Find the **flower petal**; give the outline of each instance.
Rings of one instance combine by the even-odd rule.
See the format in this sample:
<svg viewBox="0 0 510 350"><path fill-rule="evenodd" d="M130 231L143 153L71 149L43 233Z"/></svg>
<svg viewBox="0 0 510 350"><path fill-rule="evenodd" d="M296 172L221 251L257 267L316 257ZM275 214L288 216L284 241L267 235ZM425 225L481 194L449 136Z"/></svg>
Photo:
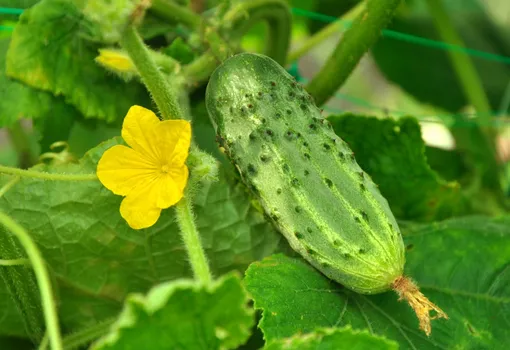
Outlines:
<svg viewBox="0 0 510 350"><path fill-rule="evenodd" d="M155 160L159 159L158 145L155 141L154 136L155 128L159 126L161 122L155 114L150 110L134 104L129 110L123 122L122 132L121 134L126 143L135 150L145 155L149 159Z"/></svg>
<svg viewBox="0 0 510 350"><path fill-rule="evenodd" d="M160 215L161 209L157 207L156 203L158 202L158 194L161 189L160 182L160 176L155 176L154 178L148 181L141 182L134 188L132 190L122 202L120 208L121 216L128 222L129 226L135 229L150 227L156 222Z"/></svg>
<svg viewBox="0 0 510 350"><path fill-rule="evenodd" d="M160 123L155 130L155 139L161 152L163 159L159 158L162 164L166 164L172 167L176 166L179 167L184 164L188 156L191 139L191 126L189 122L185 120L168 120Z"/></svg>
<svg viewBox="0 0 510 350"><path fill-rule="evenodd" d="M148 205L148 203L144 202L143 199L138 196L127 196L122 202L120 207L120 211L121 215L126 221L131 228L136 229L141 229L149 227L155 224L160 217L161 209Z"/></svg>
<svg viewBox="0 0 510 350"><path fill-rule="evenodd" d="M97 175L101 183L107 188L117 195L127 195L136 187L141 183L149 182L158 175L157 170L154 165L141 154L128 147L121 145L116 145L105 151L98 163L97 168Z"/></svg>
<svg viewBox="0 0 510 350"><path fill-rule="evenodd" d="M188 168L183 164L180 168L171 168L167 174L163 175L158 179L157 190L157 194L158 196L156 204L158 208L167 208L177 203L183 196L184 189L186 185L188 179L189 173Z"/></svg>

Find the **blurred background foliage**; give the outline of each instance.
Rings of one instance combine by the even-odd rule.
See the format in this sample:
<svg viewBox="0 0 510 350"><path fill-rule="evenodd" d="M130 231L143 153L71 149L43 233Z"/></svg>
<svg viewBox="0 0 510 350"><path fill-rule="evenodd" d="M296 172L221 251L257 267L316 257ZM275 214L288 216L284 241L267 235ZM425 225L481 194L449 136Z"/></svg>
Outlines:
<svg viewBox="0 0 510 350"><path fill-rule="evenodd" d="M377 43L363 59L348 80L337 93L323 108L328 115L350 112L379 117L390 116L395 118L412 115L419 120L429 162L433 168L451 180L462 173L463 165L454 150L455 143L449 129L453 127L471 128L470 118L464 118L463 124L458 122L459 115L474 115L474 110L467 102L447 55L447 50L456 50L441 42L424 0L408 0L403 3L394 19ZM445 4L456 29L464 41L479 74L492 109L493 121L499 132L497 143L501 157L505 160L509 158L508 121L510 98L510 37L504 35L510 31L510 2L501 0L448 0ZM67 137L71 152L80 157L85 151L116 134L119 124L98 119L85 119L79 115L72 120L62 118L55 133L55 123L38 121L38 116L26 115L22 123L36 137L30 137L30 152L37 154L49 151L52 143ZM288 0L293 9L292 50L301 46L308 38L357 5L359 0ZM141 32L151 46L185 64L198 57L202 49L200 41L184 26L166 22L150 11ZM324 63L343 33L339 31L295 62L290 62L287 68L304 83L312 78ZM242 40L242 49L249 51L261 51L265 45L267 32L263 23L254 26ZM8 39L19 16L15 11L3 11L0 15L0 38ZM0 163L10 165L20 165L4 130L1 144ZM198 12L209 12L222 1L216 0L178 0ZM23 9L32 6L38 0L0 0L0 8ZM41 125L31 130L30 118ZM197 101L203 98L198 88ZM196 108L204 108L197 102ZM444 164L456 164L453 168Z"/></svg>

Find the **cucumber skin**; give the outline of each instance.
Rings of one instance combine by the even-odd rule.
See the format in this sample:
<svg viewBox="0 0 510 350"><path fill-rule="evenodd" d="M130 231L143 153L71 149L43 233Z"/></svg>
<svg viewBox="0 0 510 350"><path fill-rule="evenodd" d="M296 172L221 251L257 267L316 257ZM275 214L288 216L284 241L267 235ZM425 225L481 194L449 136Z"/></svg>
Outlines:
<svg viewBox="0 0 510 350"><path fill-rule="evenodd" d="M278 64L267 56L249 53L242 53L225 60L212 74L206 90L206 107L216 129L218 142L239 172L244 182L260 202L266 214L288 241L291 247L317 269L333 280L358 293L373 294L389 290L393 281L404 273L405 251L401 233L387 202L369 176L360 168L347 144L336 135L307 92Z"/></svg>

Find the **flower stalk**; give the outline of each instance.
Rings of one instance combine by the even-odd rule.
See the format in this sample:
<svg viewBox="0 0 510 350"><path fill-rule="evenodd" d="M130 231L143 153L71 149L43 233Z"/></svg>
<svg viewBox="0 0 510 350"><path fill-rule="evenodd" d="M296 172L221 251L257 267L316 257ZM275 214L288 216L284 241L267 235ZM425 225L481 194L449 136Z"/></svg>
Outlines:
<svg viewBox="0 0 510 350"><path fill-rule="evenodd" d="M186 194L176 206L176 215L178 224L180 228L182 238L187 251L195 279L206 285L212 283L212 277L207 259L201 242L199 233L197 229L189 196L191 191L188 190Z"/></svg>
<svg viewBox="0 0 510 350"><path fill-rule="evenodd" d="M166 120L175 119L185 119L178 102L176 91L172 89L166 78L160 72L148 49L139 35L134 24L127 27L121 40L121 45L126 51L135 65L140 75L143 82L146 86L160 111L162 118Z"/></svg>
<svg viewBox="0 0 510 350"><path fill-rule="evenodd" d="M142 80L151 94L155 102L162 114L164 119L186 119L181 109L177 95L149 55L147 48L138 34L135 27L132 24L126 31L121 43L131 58L137 68ZM196 279L204 284L208 284L212 281L212 277L205 253L202 245L193 214L192 201L192 195L188 184L183 198L176 205L176 217L188 255L190 263Z"/></svg>

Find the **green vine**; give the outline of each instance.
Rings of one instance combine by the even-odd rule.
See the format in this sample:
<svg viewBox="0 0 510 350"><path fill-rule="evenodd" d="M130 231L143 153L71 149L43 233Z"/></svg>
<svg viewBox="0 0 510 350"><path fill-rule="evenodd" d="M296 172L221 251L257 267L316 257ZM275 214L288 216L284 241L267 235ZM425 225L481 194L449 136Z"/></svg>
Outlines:
<svg viewBox="0 0 510 350"><path fill-rule="evenodd" d="M171 119L176 118L187 119L181 108L176 93L165 77L159 70L151 58L145 45L136 30L135 26L133 25L127 28L122 40L122 44L137 68L143 81L161 112L164 119ZM189 185L184 197L176 205L177 220L188 255L191 266L197 280L207 284L211 282L212 278L206 256L200 240L193 213L191 193Z"/></svg>
<svg viewBox="0 0 510 350"><path fill-rule="evenodd" d="M223 25L227 28L230 36L228 39L238 43L246 32L255 24L261 21L265 21L268 25L267 45L265 54L272 58L282 65L285 65L290 42L292 16L287 2L282 0L254 0L235 4L225 15L222 20Z"/></svg>
<svg viewBox="0 0 510 350"><path fill-rule="evenodd" d="M171 0L152 0L152 4L150 8L150 11L159 16L188 26L192 29L195 29L200 26L201 20L201 16L184 7L180 6L176 4Z"/></svg>
<svg viewBox="0 0 510 350"><path fill-rule="evenodd" d="M305 41L300 47L289 53L287 60L287 64L291 64L298 60L301 57L321 43L328 38L334 34L341 32L345 28L347 23L353 20L364 10L365 6L365 2L361 1L355 6L343 15L336 21L331 23L316 33Z"/></svg>
<svg viewBox="0 0 510 350"><path fill-rule="evenodd" d="M317 105L323 105L345 82L364 55L380 36L381 32L391 20L401 0L367 0L366 7L364 11L360 13L354 21L352 25L346 32L320 71L312 81L308 84L307 89L314 97Z"/></svg>
<svg viewBox="0 0 510 350"><path fill-rule="evenodd" d="M29 170L25 170L17 168L13 168L0 165L0 173L15 175L21 177L37 178L44 180L67 181L93 181L97 180L96 174L74 174L52 173L48 173L39 171Z"/></svg>
<svg viewBox="0 0 510 350"><path fill-rule="evenodd" d="M162 75L138 33L134 25L130 25L125 31L121 40L121 44L129 55L136 67L140 75L142 80L151 94L162 115L163 119L183 119L183 114L179 106L175 91L171 87L166 78Z"/></svg>
<svg viewBox="0 0 510 350"><path fill-rule="evenodd" d="M40 252L28 233L25 229L18 224L10 217L4 213L0 211L0 224L17 237L32 264L39 288L46 326L52 350L62 350L63 348L58 319L57 311L52 290L50 278L46 265Z"/></svg>
<svg viewBox="0 0 510 350"><path fill-rule="evenodd" d="M451 130L458 148L466 152L468 159L475 171L480 171L485 186L494 190L499 194L502 193L501 184L499 177L501 170L495 145L495 138L496 132L492 127L492 117L490 103L484 91L482 82L469 56L457 50L449 50L448 55L465 95L477 112L477 116L475 120L475 127L469 128L458 127L454 124ZM436 28L443 41L464 48L464 43L456 31L443 5L441 0L427 0L429 10L435 21Z"/></svg>

